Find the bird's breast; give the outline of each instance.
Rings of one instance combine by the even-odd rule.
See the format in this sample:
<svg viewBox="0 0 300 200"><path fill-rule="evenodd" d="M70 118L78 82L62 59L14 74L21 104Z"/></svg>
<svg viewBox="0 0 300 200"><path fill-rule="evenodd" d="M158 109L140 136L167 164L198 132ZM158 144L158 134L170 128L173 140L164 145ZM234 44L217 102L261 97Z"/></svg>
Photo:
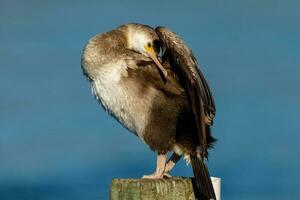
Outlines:
<svg viewBox="0 0 300 200"><path fill-rule="evenodd" d="M104 66L97 72L97 78L92 83L92 91L95 96L102 104L105 109L120 121L123 125L143 139L144 130L147 124L148 119L150 115L151 106L155 95L155 90L152 88L148 88L147 91L141 91L140 83L132 79L127 71L128 69L126 63L123 61L118 61L118 62Z"/></svg>

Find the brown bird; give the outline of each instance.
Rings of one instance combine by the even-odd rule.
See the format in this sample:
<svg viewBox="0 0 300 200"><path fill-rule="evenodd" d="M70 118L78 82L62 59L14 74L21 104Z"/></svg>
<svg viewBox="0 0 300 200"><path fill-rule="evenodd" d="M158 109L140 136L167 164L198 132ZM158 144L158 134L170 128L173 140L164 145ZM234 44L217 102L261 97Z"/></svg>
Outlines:
<svg viewBox="0 0 300 200"><path fill-rule="evenodd" d="M179 159L183 156L192 165L195 178L196 191L194 195L208 199L216 199L208 170L205 163L208 155L208 150L213 144L215 140L211 135L210 130L216 110L213 96L203 75L198 67L197 61L192 52L175 33L164 27L153 28L149 26L140 24L125 24L111 31L97 35L90 39L84 49L82 57L82 69L91 84L92 92L96 98L107 111L157 153L157 165L154 174L142 176L143 178L154 179L170 177L169 173ZM167 152L174 152L167 163Z"/></svg>

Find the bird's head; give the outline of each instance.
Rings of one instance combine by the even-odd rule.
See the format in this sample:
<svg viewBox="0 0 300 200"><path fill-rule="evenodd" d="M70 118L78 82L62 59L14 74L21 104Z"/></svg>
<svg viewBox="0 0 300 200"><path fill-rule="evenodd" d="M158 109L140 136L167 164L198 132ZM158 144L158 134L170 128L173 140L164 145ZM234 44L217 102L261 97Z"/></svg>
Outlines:
<svg viewBox="0 0 300 200"><path fill-rule="evenodd" d="M160 44L159 39L154 29L151 27L145 25L137 24L128 24L127 27L127 43L128 49L135 51L143 55L152 59L157 66L158 68L165 77L166 79L167 73L167 72L161 64L158 58L158 56L160 49Z"/></svg>

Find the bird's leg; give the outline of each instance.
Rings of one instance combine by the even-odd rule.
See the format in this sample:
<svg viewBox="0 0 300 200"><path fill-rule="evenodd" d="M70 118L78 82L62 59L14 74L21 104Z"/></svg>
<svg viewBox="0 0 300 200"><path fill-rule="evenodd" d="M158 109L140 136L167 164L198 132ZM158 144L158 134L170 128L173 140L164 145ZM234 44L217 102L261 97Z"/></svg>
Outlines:
<svg viewBox="0 0 300 200"><path fill-rule="evenodd" d="M166 163L166 158L167 158L166 154L157 154L157 163L156 170L153 174L149 175L145 175L141 178L150 179L156 179L163 178L163 174L165 169Z"/></svg>
<svg viewBox="0 0 300 200"><path fill-rule="evenodd" d="M167 163L165 167L165 169L163 175L164 177L171 178L171 175L169 173L173 168L177 162L181 159L182 156L175 153L173 153Z"/></svg>

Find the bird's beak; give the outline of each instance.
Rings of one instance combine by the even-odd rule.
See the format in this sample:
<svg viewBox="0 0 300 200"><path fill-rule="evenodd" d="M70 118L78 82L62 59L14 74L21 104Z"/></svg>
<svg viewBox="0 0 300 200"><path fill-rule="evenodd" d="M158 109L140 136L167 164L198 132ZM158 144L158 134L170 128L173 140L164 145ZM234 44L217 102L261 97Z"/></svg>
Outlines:
<svg viewBox="0 0 300 200"><path fill-rule="evenodd" d="M167 72L162 65L158 59L156 53L152 47L146 47L146 52L148 56L152 59L157 66L160 71L164 77L165 81L168 74Z"/></svg>

